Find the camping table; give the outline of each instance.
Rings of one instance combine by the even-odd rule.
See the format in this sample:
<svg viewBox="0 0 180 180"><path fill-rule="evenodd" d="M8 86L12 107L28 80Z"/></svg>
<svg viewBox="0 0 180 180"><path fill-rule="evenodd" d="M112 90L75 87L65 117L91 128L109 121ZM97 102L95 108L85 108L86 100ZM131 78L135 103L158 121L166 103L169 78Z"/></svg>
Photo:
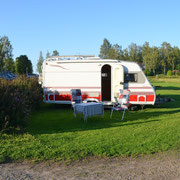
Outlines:
<svg viewBox="0 0 180 180"><path fill-rule="evenodd" d="M91 116L100 115L104 116L104 107L102 103L95 103L91 102L93 103L86 103L74 104L74 115L76 116L77 113L79 113L83 114L84 118L84 121L87 122L87 118Z"/></svg>

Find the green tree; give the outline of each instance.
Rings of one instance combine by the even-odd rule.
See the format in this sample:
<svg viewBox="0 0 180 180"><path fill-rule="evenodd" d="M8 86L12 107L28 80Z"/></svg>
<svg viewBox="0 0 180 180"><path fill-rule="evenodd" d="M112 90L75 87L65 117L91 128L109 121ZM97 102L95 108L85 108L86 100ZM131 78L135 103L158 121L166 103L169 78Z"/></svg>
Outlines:
<svg viewBox="0 0 180 180"><path fill-rule="evenodd" d="M0 38L0 71L4 69L5 62L8 60L8 61L12 61L8 59L12 59L12 51L13 49L11 44L7 36L4 36Z"/></svg>
<svg viewBox="0 0 180 180"><path fill-rule="evenodd" d="M152 49L151 58L151 69L152 69L154 76L156 73L156 69L157 69L160 62L160 56L159 49L157 47L153 47Z"/></svg>
<svg viewBox="0 0 180 180"><path fill-rule="evenodd" d="M99 57L103 59L108 59L109 57L109 52L111 48L111 45L109 41L105 38L103 41L103 43L100 48L100 52Z"/></svg>
<svg viewBox="0 0 180 180"><path fill-rule="evenodd" d="M129 59L132 61L141 63L142 61L142 57L141 53L142 49L141 46L138 46L134 43L130 43L132 44L128 47L129 53Z"/></svg>
<svg viewBox="0 0 180 180"><path fill-rule="evenodd" d="M113 45L110 49L108 54L108 58L113 59L120 59L122 55L122 47L117 44Z"/></svg>
<svg viewBox="0 0 180 180"><path fill-rule="evenodd" d="M12 58L7 59L4 63L4 67L2 68L6 71L15 72L15 64Z"/></svg>
<svg viewBox="0 0 180 180"><path fill-rule="evenodd" d="M177 69L178 64L180 67L180 49L177 47L172 48L175 50L176 54L175 52L176 56L175 69ZM175 48L176 49L174 49L174 48Z"/></svg>
<svg viewBox="0 0 180 180"><path fill-rule="evenodd" d="M56 50L54 50L52 56L59 56L59 52Z"/></svg>
<svg viewBox="0 0 180 180"><path fill-rule="evenodd" d="M168 55L167 61L169 66L173 72L174 69L175 70L176 65L180 62L180 51L178 47L173 47L169 54Z"/></svg>
<svg viewBox="0 0 180 180"><path fill-rule="evenodd" d="M129 60L130 59L128 49L126 47L123 51L123 59L125 60Z"/></svg>
<svg viewBox="0 0 180 180"><path fill-rule="evenodd" d="M168 60L170 53L172 49L171 45L169 43L165 42L164 41L161 45L160 51L161 55L161 64L164 70L164 75L166 75L166 72L168 68Z"/></svg>
<svg viewBox="0 0 180 180"><path fill-rule="evenodd" d="M153 72L154 76L156 73L156 71L158 67L160 60L160 56L159 49L156 47L151 47L153 48L149 48L148 51L147 50L143 57L143 61L146 62L146 68L144 68L150 72Z"/></svg>
<svg viewBox="0 0 180 180"><path fill-rule="evenodd" d="M15 63L15 71L19 74L24 74L31 73L33 72L32 67L31 59L30 61L26 55L22 55L18 57L17 56Z"/></svg>
<svg viewBox="0 0 180 180"><path fill-rule="evenodd" d="M46 59L50 57L50 54L48 50L46 54Z"/></svg>
<svg viewBox="0 0 180 180"><path fill-rule="evenodd" d="M42 73L42 66L44 59L43 58L42 51L40 51L40 55L37 63L37 71L39 74Z"/></svg>
<svg viewBox="0 0 180 180"><path fill-rule="evenodd" d="M145 69L147 69L147 64L148 62L146 61L150 60L146 57L149 56L150 52L151 54L151 49L148 42L145 42L142 47L142 59L145 66Z"/></svg>

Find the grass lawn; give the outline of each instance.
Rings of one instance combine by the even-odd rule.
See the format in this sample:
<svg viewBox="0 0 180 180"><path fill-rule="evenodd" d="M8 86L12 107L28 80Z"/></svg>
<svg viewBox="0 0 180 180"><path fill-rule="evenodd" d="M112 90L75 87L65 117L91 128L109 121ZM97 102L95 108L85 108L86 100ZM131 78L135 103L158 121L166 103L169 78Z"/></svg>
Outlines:
<svg viewBox="0 0 180 180"><path fill-rule="evenodd" d="M124 122L120 122L121 116L118 112L114 112L112 121L110 118L110 111L106 109L104 119L98 116L89 118L87 123L84 123L82 115L80 115L76 118L73 117L73 110L68 106L63 106L43 105L40 110L32 114L27 130L27 133L19 135L0 134L0 162L15 160L23 160L27 159L36 160L69 160L80 159L92 156L100 157L121 156L134 156L138 155L149 154L171 150L179 151L180 149L180 81L175 79L166 81L166 79L151 79L152 84L156 86L160 86L156 93L173 98L177 101L164 104L159 107L150 107L143 110L135 111L125 114Z"/></svg>

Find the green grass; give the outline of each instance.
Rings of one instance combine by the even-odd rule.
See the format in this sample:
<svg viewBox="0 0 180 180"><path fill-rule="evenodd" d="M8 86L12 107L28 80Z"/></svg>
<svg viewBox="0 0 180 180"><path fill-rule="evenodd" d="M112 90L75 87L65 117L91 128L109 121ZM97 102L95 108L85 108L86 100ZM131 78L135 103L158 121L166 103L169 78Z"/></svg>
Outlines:
<svg viewBox="0 0 180 180"><path fill-rule="evenodd" d="M67 106L63 106L43 105L39 111L33 113L27 129L27 133L19 135L0 134L0 162L15 160L24 160L28 159L33 160L70 160L86 158L92 156L100 157L121 156L134 156L138 155L149 154L171 150L180 151L180 83L172 81L165 82L165 80L152 80L153 85L160 86L156 93L173 98L177 101L164 104L159 107L149 107L142 111L136 111L125 114L125 118L123 122L120 121L121 115L116 111L112 120L110 120L110 111L106 109L104 119L98 116L89 118L87 123L84 123L82 115L80 115L76 118L73 117L73 110Z"/></svg>

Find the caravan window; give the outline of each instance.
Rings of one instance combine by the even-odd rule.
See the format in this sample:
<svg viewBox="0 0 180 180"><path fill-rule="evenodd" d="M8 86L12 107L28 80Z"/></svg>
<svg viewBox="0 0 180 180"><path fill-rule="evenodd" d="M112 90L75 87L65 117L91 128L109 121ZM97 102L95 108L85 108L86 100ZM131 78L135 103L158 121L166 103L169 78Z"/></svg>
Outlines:
<svg viewBox="0 0 180 180"><path fill-rule="evenodd" d="M137 78L138 80L137 76L138 78L137 73L128 73L124 75L124 82L126 83L133 82L137 82Z"/></svg>

